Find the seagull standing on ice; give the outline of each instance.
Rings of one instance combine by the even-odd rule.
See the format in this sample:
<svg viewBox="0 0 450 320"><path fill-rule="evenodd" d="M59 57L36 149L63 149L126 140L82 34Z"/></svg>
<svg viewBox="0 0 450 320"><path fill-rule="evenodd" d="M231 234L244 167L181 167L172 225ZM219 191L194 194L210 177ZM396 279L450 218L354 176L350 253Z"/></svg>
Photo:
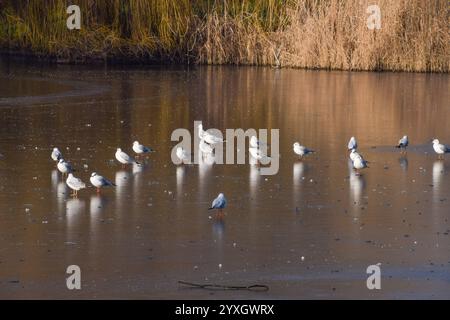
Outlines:
<svg viewBox="0 0 450 320"><path fill-rule="evenodd" d="M213 144L222 143L225 141L221 138L211 134L204 130L203 131L203 126L204 125L200 124L198 126L198 135L200 139L204 140L209 144Z"/></svg>
<svg viewBox="0 0 450 320"><path fill-rule="evenodd" d="M206 133L203 129L203 125L201 124L199 124L198 127L198 137L202 140L203 140Z"/></svg>
<svg viewBox="0 0 450 320"><path fill-rule="evenodd" d="M251 156L251 157L259 162L263 162L263 165L272 159L269 157L261 150L259 148L249 147L249 149L248 149ZM264 161L261 161L262 160Z"/></svg>
<svg viewBox="0 0 450 320"><path fill-rule="evenodd" d="M222 214L222 210L226 207L227 203L227 201L223 193L220 193L213 201L210 208L207 210L218 209L220 214L221 212Z"/></svg>
<svg viewBox="0 0 450 320"><path fill-rule="evenodd" d="M122 167L125 167L126 164L131 164L135 163L139 164L135 159L131 157L127 154L120 149L122 148L117 148L117 150L115 154L116 159L122 164Z"/></svg>
<svg viewBox="0 0 450 320"><path fill-rule="evenodd" d="M434 139L432 142L434 151L438 154L438 158L443 160L445 153L450 153L450 147L440 143L438 139Z"/></svg>
<svg viewBox="0 0 450 320"><path fill-rule="evenodd" d="M365 168L368 168L367 163L369 163L365 160L360 156L358 158L357 156L353 162L353 167L356 171L356 174L359 175L359 170L361 170Z"/></svg>
<svg viewBox="0 0 450 320"><path fill-rule="evenodd" d="M357 146L357 142L355 138L355 137L352 136L349 141L348 144L348 150L349 150L355 149L356 151L358 144Z"/></svg>
<svg viewBox="0 0 450 320"><path fill-rule="evenodd" d="M91 175L90 180L91 184L95 187L97 188L97 193L100 193L100 188L105 187L111 186L115 186L115 184L103 177L104 176L99 175L95 172L94 171Z"/></svg>
<svg viewBox="0 0 450 320"><path fill-rule="evenodd" d="M265 145L265 143L258 140L256 136L251 136L250 141L250 147L254 148L258 148L262 145Z"/></svg>
<svg viewBox="0 0 450 320"><path fill-rule="evenodd" d="M300 158L303 158L303 156L307 155L316 151L309 149L304 146L301 145L297 142L296 141L293 145L293 147L294 153L300 156Z"/></svg>
<svg viewBox="0 0 450 320"><path fill-rule="evenodd" d="M56 162L60 160L62 158L62 154L59 150L59 149L55 147L56 148L53 148L51 155L52 160Z"/></svg>
<svg viewBox="0 0 450 320"><path fill-rule="evenodd" d="M176 156L181 160L181 164L190 162L190 155L181 147L177 147L176 152Z"/></svg>
<svg viewBox="0 0 450 320"><path fill-rule="evenodd" d="M63 158L60 158L57 164L57 169L62 173L63 177L64 175L72 172L72 168L70 164L71 163L66 162Z"/></svg>
<svg viewBox="0 0 450 320"><path fill-rule="evenodd" d="M401 151L402 153L406 151L406 148L409 144L408 136L406 135L404 135L399 141L397 146L396 147L401 149Z"/></svg>
<svg viewBox="0 0 450 320"><path fill-rule="evenodd" d="M142 154L148 153L153 151L153 149L147 147L141 144L137 141L134 141L133 144L132 148L133 150L138 156Z"/></svg>
<svg viewBox="0 0 450 320"><path fill-rule="evenodd" d="M76 197L79 190L86 188L86 184L85 183L81 181L81 179L74 177L72 173L69 173L66 183L74 192L72 195Z"/></svg>

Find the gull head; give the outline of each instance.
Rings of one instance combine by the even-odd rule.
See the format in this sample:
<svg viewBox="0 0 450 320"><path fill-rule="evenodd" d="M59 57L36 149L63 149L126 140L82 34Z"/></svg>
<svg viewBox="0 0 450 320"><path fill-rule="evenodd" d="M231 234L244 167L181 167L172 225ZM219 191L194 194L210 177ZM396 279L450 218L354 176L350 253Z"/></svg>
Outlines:
<svg viewBox="0 0 450 320"><path fill-rule="evenodd" d="M405 135L404 134L403 139L407 139L408 137L409 136Z"/></svg>
<svg viewBox="0 0 450 320"><path fill-rule="evenodd" d="M117 148L117 152L121 152L122 151L121 148Z"/></svg>
<svg viewBox="0 0 450 320"><path fill-rule="evenodd" d="M73 178L73 174L71 173L69 173L68 176L68 178Z"/></svg>
<svg viewBox="0 0 450 320"><path fill-rule="evenodd" d="M59 150L56 146L55 148L54 146L53 151L59 151Z"/></svg>
<svg viewBox="0 0 450 320"><path fill-rule="evenodd" d="M356 149L353 148L351 151L351 153L356 153Z"/></svg>
<svg viewBox="0 0 450 320"><path fill-rule="evenodd" d="M61 157L59 160L59 163L63 163L64 161L63 157L62 159Z"/></svg>
<svg viewBox="0 0 450 320"><path fill-rule="evenodd" d="M134 145L138 145L140 143L138 141L134 141L133 144Z"/></svg>
<svg viewBox="0 0 450 320"><path fill-rule="evenodd" d="M440 143L438 139L433 139L432 142L434 144L439 144Z"/></svg>
<svg viewBox="0 0 450 320"><path fill-rule="evenodd" d="M296 147L300 146L299 142L296 142L292 145L295 147Z"/></svg>
<svg viewBox="0 0 450 320"><path fill-rule="evenodd" d="M218 198L224 198L224 194L223 193L219 193Z"/></svg>
<svg viewBox="0 0 450 320"><path fill-rule="evenodd" d="M95 173L94 171L91 175L91 177L93 177L97 175L96 171Z"/></svg>

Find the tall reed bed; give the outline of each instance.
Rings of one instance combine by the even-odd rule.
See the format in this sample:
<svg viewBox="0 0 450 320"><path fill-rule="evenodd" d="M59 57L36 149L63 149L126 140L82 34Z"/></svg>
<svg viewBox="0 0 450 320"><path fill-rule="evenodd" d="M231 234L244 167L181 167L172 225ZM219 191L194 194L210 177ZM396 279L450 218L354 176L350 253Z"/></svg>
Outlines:
<svg viewBox="0 0 450 320"><path fill-rule="evenodd" d="M79 0L75 3L80 6L82 14L82 29L69 31L66 27L66 8L73 1L53 0L0 0L0 47L4 50L13 50L66 61L83 61L113 59L123 59L127 61L199 63L206 64L241 64L353 70L394 70L448 72L450 61L449 5L447 0L424 1L420 0L377 0L381 13L382 29L369 31L366 24L367 16L366 9L373 1L363 0L178 0Z"/></svg>

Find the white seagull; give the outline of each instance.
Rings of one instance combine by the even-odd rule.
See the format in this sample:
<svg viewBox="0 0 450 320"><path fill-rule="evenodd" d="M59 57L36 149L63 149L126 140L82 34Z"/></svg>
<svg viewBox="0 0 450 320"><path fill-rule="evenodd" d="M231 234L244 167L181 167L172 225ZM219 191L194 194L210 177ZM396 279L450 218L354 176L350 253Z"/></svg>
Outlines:
<svg viewBox="0 0 450 320"><path fill-rule="evenodd" d="M444 157L445 153L450 153L450 147L440 143L438 139L434 139L432 142L434 151L438 154L438 158L440 159Z"/></svg>
<svg viewBox="0 0 450 320"><path fill-rule="evenodd" d="M117 148L117 150L115 154L116 159L121 163L124 168L126 164L131 164L135 163L139 164L135 159L131 157L127 154L120 149L122 148Z"/></svg>
<svg viewBox="0 0 450 320"><path fill-rule="evenodd" d="M177 147L176 152L176 156L181 160L181 164L182 163L190 162L190 155L181 147Z"/></svg>
<svg viewBox="0 0 450 320"><path fill-rule="evenodd" d="M301 145L297 142L296 141L293 145L293 147L294 153L300 156L300 158L304 158L302 157L308 154L316 151L309 149L304 146Z"/></svg>
<svg viewBox="0 0 450 320"><path fill-rule="evenodd" d="M258 140L256 136L251 136L250 141L250 147L255 148L261 147L259 146L261 145L266 145L265 143Z"/></svg>
<svg viewBox="0 0 450 320"><path fill-rule="evenodd" d="M72 190L74 190L73 196L77 196L77 192L82 189L86 188L86 184L85 183L81 181L81 179L74 177L72 173L69 173L66 183Z"/></svg>
<svg viewBox="0 0 450 320"><path fill-rule="evenodd" d="M203 140L206 133L203 129L203 125L201 124L199 124L198 127L198 137L202 140Z"/></svg>
<svg viewBox="0 0 450 320"><path fill-rule="evenodd" d="M368 162L361 157L356 157L354 161L353 162L353 167L356 171L356 174L359 175L359 171L357 170L361 170L365 168L368 168L367 164Z"/></svg>
<svg viewBox="0 0 450 320"><path fill-rule="evenodd" d="M357 149L357 142L355 138L355 137L352 136L349 141L348 144L348 150Z"/></svg>
<svg viewBox="0 0 450 320"><path fill-rule="evenodd" d="M141 144L137 141L134 141L133 144L132 148L135 153L139 155L142 154L148 153L153 151L153 149L145 146Z"/></svg>
<svg viewBox="0 0 450 320"><path fill-rule="evenodd" d="M227 201L223 193L220 193L213 201L210 208L207 210L218 209L221 214L223 209L226 207L227 203Z"/></svg>
<svg viewBox="0 0 450 320"><path fill-rule="evenodd" d="M59 150L59 149L55 147L56 148L53 148L51 155L52 160L56 162L57 161L58 161L62 158L62 154Z"/></svg>
<svg viewBox="0 0 450 320"><path fill-rule="evenodd" d="M95 187L97 188L97 193L101 192L100 191L100 188L105 187L111 186L115 186L115 184L103 177L104 176L99 175L95 172L94 171L91 175L90 180L91 184Z"/></svg>
<svg viewBox="0 0 450 320"><path fill-rule="evenodd" d="M272 159L262 152L259 148L248 147L250 148L248 149L251 156L251 157L260 162L263 160L262 162L266 162Z"/></svg>
<svg viewBox="0 0 450 320"><path fill-rule="evenodd" d="M352 162L355 161L356 158L362 158L362 156L354 149L352 149L349 156Z"/></svg>
<svg viewBox="0 0 450 320"><path fill-rule="evenodd" d="M209 144L213 144L222 143L225 141L220 137L218 137L207 132L208 131L203 130L203 126L204 125L200 124L198 126L198 134L200 139L204 140Z"/></svg>
<svg viewBox="0 0 450 320"><path fill-rule="evenodd" d="M62 158L60 158L57 164L57 169L61 172L63 176L68 173L71 173L72 171L72 166Z"/></svg>
<svg viewBox="0 0 450 320"><path fill-rule="evenodd" d="M402 152L406 150L406 148L409 144L408 136L406 135L404 135L399 141L396 147L401 149L402 151Z"/></svg>

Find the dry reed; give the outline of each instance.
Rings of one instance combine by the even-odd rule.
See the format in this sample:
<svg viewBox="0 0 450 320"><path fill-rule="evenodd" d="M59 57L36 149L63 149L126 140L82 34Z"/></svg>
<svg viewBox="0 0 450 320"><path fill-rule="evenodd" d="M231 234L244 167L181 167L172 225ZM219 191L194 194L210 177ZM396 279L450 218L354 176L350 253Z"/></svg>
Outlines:
<svg viewBox="0 0 450 320"><path fill-rule="evenodd" d="M62 61L83 62L92 60L121 59L128 61L155 62L191 62L205 64L230 64L273 65L289 67L353 70L385 70L431 72L448 72L450 61L449 5L447 0L426 1L414 0L379 0L382 28L378 30L369 30L366 25L368 0L251 0L246 1L230 0L177 1L165 0L78 0L82 14L82 29L70 31L66 28L66 7L72 2L60 0L26 1L0 0L0 48L9 51L19 51Z"/></svg>

